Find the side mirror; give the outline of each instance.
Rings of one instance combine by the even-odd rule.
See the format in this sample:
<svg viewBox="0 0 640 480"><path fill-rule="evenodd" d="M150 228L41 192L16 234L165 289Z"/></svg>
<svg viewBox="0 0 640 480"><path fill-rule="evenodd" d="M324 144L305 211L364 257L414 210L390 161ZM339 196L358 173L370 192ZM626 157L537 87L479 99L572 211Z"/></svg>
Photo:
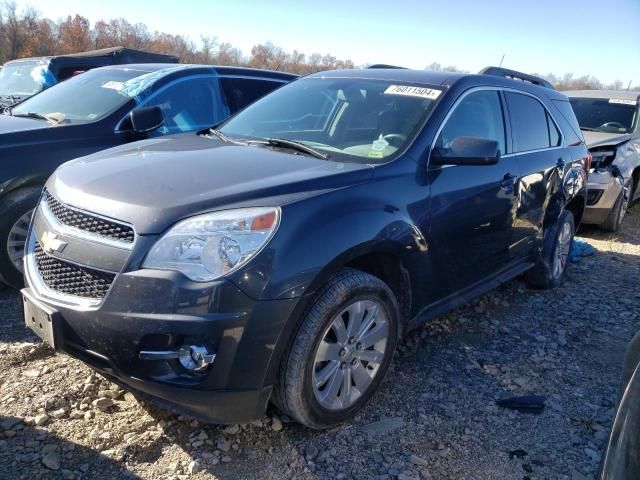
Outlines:
<svg viewBox="0 0 640 480"><path fill-rule="evenodd" d="M497 141L482 138L461 136L455 138L452 142L449 148L434 148L431 154L431 165L491 165L495 164L499 161L500 155L499 145Z"/></svg>
<svg viewBox="0 0 640 480"><path fill-rule="evenodd" d="M140 134L145 134L160 128L164 123L164 117L161 109L157 106L152 106L148 107L143 107L134 109L129 113L133 132Z"/></svg>

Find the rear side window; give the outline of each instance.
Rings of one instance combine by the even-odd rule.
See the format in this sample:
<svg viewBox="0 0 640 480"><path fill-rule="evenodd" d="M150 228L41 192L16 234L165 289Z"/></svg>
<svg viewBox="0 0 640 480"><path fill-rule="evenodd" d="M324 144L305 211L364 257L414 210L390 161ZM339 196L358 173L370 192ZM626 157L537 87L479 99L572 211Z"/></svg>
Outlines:
<svg viewBox="0 0 640 480"><path fill-rule="evenodd" d="M557 118L559 122L566 140L566 145L575 145L584 142L582 135L576 116L569 101L557 100L552 100L553 103L561 113L561 117Z"/></svg>
<svg viewBox="0 0 640 480"><path fill-rule="evenodd" d="M469 94L457 105L445 124L436 142L436 146L440 148L448 148L457 137L466 136L493 140L497 141L501 152L505 153L505 132L502 108L499 96L497 91L478 91Z"/></svg>
<svg viewBox="0 0 640 480"><path fill-rule="evenodd" d="M267 80L244 78L234 78L222 77L220 81L232 114L241 109L254 102L266 94L283 85L284 83Z"/></svg>
<svg viewBox="0 0 640 480"><path fill-rule="evenodd" d="M530 96L509 92L505 92L508 107L510 116L513 135L514 149L515 153L547 148L551 146L547 113L542 104L537 100Z"/></svg>

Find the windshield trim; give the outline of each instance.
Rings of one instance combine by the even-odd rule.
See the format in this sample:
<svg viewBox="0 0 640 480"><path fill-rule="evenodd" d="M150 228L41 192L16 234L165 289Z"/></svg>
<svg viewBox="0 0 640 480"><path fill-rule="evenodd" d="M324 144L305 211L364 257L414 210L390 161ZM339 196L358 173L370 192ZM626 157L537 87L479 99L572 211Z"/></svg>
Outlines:
<svg viewBox="0 0 640 480"><path fill-rule="evenodd" d="M320 147L312 146L324 153L326 152L330 155L325 161L348 163L355 163L363 165L378 166L387 164L394 161L408 152L414 145L424 131L434 112L449 90L449 86L440 84L428 83L420 81L407 81L390 78L383 78L371 77L333 76L327 77L315 76L301 77L294 80L266 95L261 98L265 98L286 87L301 82L329 80L337 79L358 81L363 80L394 84L394 82L423 88L427 88L437 90L441 92L437 98L433 100L430 108L420 123L416 124L415 133L409 137L403 146L390 155L381 159L376 159L327 150ZM225 127L227 123L253 104L250 104L229 117L215 127L216 130L220 130ZM259 137L241 136L243 140L254 138L256 139ZM290 139L301 143L305 143L298 139ZM379 160L374 163L370 160ZM238 138L237 133L233 137ZM229 137L226 133L221 132Z"/></svg>

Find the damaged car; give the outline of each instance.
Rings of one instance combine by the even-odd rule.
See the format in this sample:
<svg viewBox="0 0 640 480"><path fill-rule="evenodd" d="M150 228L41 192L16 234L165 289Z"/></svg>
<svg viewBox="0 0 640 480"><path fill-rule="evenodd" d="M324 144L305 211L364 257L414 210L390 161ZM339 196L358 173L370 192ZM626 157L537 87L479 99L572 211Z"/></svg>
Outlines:
<svg viewBox="0 0 640 480"><path fill-rule="evenodd" d="M300 423L320 430L355 416L380 387L401 334L521 274L537 289L559 286L566 277L574 232L581 220L586 198L586 149L567 98L542 79L495 67L480 75L383 68L320 72L293 81L259 100L216 127L193 134L171 135L122 146L65 163L49 178L30 227L25 264L26 289L22 289L26 324L56 349L80 359L110 379L153 402L213 423L241 423L262 417L269 402Z"/></svg>
<svg viewBox="0 0 640 480"><path fill-rule="evenodd" d="M37 57L19 59L7 62L0 71L0 111L5 111L34 95L58 83L91 69L104 66L139 63L178 63L178 58L172 55L158 54L121 47L110 48L57 56Z"/></svg>
<svg viewBox="0 0 640 480"><path fill-rule="evenodd" d="M566 91L592 157L588 186L589 192L583 223L597 225L604 230L614 232L618 230L624 218L629 205L640 198L640 138L639 105L640 91L598 91Z"/></svg>
<svg viewBox="0 0 640 480"><path fill-rule="evenodd" d="M222 121L254 100L296 78L293 74L253 69L199 65L135 64L97 68L52 87L12 108L9 115L0 115L0 281L17 288L22 287L22 257L30 218L47 177L61 164L69 160L133 141L167 134L202 130Z"/></svg>

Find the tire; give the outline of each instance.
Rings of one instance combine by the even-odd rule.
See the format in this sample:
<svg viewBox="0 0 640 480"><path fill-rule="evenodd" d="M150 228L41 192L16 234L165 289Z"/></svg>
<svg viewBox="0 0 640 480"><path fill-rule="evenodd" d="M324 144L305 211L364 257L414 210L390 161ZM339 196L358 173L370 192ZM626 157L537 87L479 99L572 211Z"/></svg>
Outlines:
<svg viewBox="0 0 640 480"><path fill-rule="evenodd" d="M24 249L18 243L22 238L26 241L27 230L31 214L38 202L41 192L41 187L35 187L22 188L6 196L0 205L0 279L9 286L18 289L24 285L22 269L22 257L20 253Z"/></svg>
<svg viewBox="0 0 640 480"><path fill-rule="evenodd" d="M608 232L616 232L620 227L625 217L629 201L625 196L623 190L620 194L609 214L606 220L600 226L601 229Z"/></svg>
<svg viewBox="0 0 640 480"><path fill-rule="evenodd" d="M273 401L279 409L303 425L315 429L329 428L345 421L357 413L370 399L382 382L391 362L398 338L400 316L397 302L393 293L385 283L375 276L354 269L345 269L332 276L316 295L309 310L292 336L289 346L283 358L274 390ZM379 338L386 333L386 339L377 341L371 346L366 345L375 338ZM362 335L357 334L357 325L360 325ZM318 379L327 377L326 383ZM334 372L330 377L326 372ZM331 359L323 362L324 357Z"/></svg>
<svg viewBox="0 0 640 480"><path fill-rule="evenodd" d="M573 239L575 232L575 221L572 213L565 210L560 215L554 224L549 228L545 234L542 253L536 264L529 270L525 274L525 279L532 287L542 289L547 289L556 287L562 284L566 278L566 271L570 262L570 258ZM560 254L564 257L564 262L561 261Z"/></svg>

